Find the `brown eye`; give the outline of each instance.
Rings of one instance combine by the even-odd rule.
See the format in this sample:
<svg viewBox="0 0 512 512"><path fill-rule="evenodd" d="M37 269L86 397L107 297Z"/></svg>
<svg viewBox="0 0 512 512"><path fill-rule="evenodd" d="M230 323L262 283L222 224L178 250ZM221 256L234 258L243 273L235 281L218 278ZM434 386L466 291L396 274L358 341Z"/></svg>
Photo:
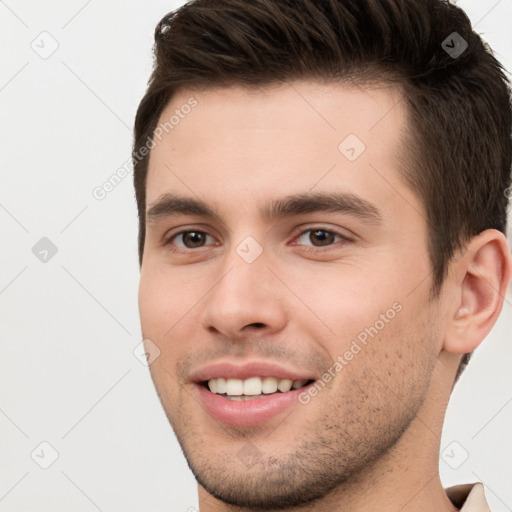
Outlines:
<svg viewBox="0 0 512 512"><path fill-rule="evenodd" d="M299 236L298 241L300 244L307 245L311 245L315 247L322 247L331 245L337 241L346 239L338 233L331 231L323 229L310 229L305 231Z"/></svg>
<svg viewBox="0 0 512 512"><path fill-rule="evenodd" d="M336 235L331 232L323 230L315 230L310 232L309 240L315 245L321 246L328 245L334 242Z"/></svg>
<svg viewBox="0 0 512 512"><path fill-rule="evenodd" d="M172 237L169 243L173 243L179 247L190 249L198 248L204 246L209 236L207 233L199 231L184 231L179 233Z"/></svg>

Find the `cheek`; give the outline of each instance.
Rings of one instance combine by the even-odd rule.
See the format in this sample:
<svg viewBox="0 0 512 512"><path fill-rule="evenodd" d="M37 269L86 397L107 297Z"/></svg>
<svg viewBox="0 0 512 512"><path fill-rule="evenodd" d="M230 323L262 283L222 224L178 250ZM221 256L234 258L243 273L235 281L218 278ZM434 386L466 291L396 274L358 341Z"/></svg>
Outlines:
<svg viewBox="0 0 512 512"><path fill-rule="evenodd" d="M194 316L198 310L196 307L201 296L205 293L202 287L189 280L164 270L153 271L149 268L141 273L139 288L139 309L141 326L143 338L148 338L160 349L160 355L150 367L154 379L159 383L163 380L165 384L161 389L173 388L175 380L177 373L176 362L183 360L189 352L197 333L197 324L194 320Z"/></svg>
<svg viewBox="0 0 512 512"><path fill-rule="evenodd" d="M428 312L424 309L415 308L406 302L399 305L393 313L380 318L371 326L363 331L366 344L362 349L360 359L354 367L354 372L358 374L364 374L366 369L370 369L370 375L376 382L384 395L388 395L391 400L406 403L413 403L422 396L426 390L432 365L435 361L434 340L428 319ZM388 323L384 322L387 316Z"/></svg>
<svg viewBox="0 0 512 512"><path fill-rule="evenodd" d="M402 307L400 287L388 273L387 280L381 277L382 273L374 272L372 268L363 268L358 265L345 264L320 273L316 271L310 274L302 273L302 279L294 279L290 274L290 286L305 305L298 304L305 314L297 315L296 320L301 323L306 320L311 327L315 326L315 338L324 335L335 338L333 342L341 351L346 343L359 336L363 339L369 336L368 332L387 331L400 315Z"/></svg>
<svg viewBox="0 0 512 512"><path fill-rule="evenodd" d="M161 274L142 271L139 287L139 309L142 335L144 339L148 339L157 346L160 351L159 356L152 363L149 368L157 393L164 406L164 410L168 413L171 410L175 411L175 407L170 405L176 402L176 393L177 387L175 362L180 359L179 348L185 344L173 342L179 337L184 335L179 333L179 319L182 315L180 309L179 294L174 293L168 282L162 278Z"/></svg>
<svg viewBox="0 0 512 512"><path fill-rule="evenodd" d="M141 324L144 337L160 337L165 323L169 320L165 313L169 306L168 302L169 296L165 294L165 286L151 274L146 272L141 275L139 286L139 294L138 299Z"/></svg>
<svg viewBox="0 0 512 512"><path fill-rule="evenodd" d="M333 372L342 376L341 380L355 382L367 379L379 381L382 386L395 390L400 395L407 393L404 387L414 387L411 383L416 383L421 387L425 368L430 366L435 354L435 340L431 330L428 308L421 303L384 291L380 294L367 296L351 297L345 308L338 298L332 297L328 301L336 306L338 314L334 324L335 310L331 315L333 328L336 332L325 345L335 366ZM410 388L409 392L417 393Z"/></svg>
<svg viewBox="0 0 512 512"><path fill-rule="evenodd" d="M147 270L143 269L140 277L138 303L143 334L148 337L153 336L161 340L173 336L173 332L179 327L180 321L193 307L196 298L193 292L194 287L175 278L169 272Z"/></svg>

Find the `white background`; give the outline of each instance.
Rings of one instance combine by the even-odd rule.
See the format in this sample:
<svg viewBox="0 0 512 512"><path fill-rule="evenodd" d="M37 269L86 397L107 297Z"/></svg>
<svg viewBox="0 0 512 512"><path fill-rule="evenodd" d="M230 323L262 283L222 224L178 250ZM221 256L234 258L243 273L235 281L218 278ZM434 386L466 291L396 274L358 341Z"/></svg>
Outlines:
<svg viewBox="0 0 512 512"><path fill-rule="evenodd" d="M137 254L137 216L130 174L101 202L91 193L130 158L131 130L137 105L143 95L152 66L151 51L154 28L163 15L183 3L168 1L46 1L0 0L0 51L1 153L0 216L3 249L0 253L0 321L2 340L0 351L0 510L5 512L184 511L197 504L196 487L156 395L147 370L132 353L141 340L137 304L138 267ZM441 458L440 469L444 485L481 480L486 484L486 492L493 512L512 510L511 462L512 390L511 363L512 299L509 295L498 324L476 355L452 396L441 444L453 466L468 456L457 471ZM512 71L512 0L462 0L457 3L466 9L474 24ZM41 237L48 237L59 251L45 264L31 252ZM34 51L31 44L50 49L54 38L58 49L45 60ZM42 441L50 443L60 456L48 469L43 469L32 459L49 462L52 451Z"/></svg>

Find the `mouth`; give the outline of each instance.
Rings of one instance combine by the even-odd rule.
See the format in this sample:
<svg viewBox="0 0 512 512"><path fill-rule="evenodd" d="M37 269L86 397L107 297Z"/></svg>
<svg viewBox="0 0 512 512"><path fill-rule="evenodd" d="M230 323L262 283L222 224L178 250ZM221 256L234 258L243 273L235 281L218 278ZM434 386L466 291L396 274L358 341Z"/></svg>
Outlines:
<svg viewBox="0 0 512 512"><path fill-rule="evenodd" d="M212 393L226 399L234 401L245 401L259 399L277 394L287 393L293 390L300 390L315 381L308 379L302 379L296 380L273 377L263 377L255 376L245 379L228 378L222 377L209 379L201 384Z"/></svg>
<svg viewBox="0 0 512 512"><path fill-rule="evenodd" d="M211 362L191 373L189 378L196 391L203 410L208 416L205 421L214 420L222 424L240 427L262 424L286 413L293 414L293 407L302 407L299 396L319 378L311 369L301 369L271 361L258 360L222 359Z"/></svg>

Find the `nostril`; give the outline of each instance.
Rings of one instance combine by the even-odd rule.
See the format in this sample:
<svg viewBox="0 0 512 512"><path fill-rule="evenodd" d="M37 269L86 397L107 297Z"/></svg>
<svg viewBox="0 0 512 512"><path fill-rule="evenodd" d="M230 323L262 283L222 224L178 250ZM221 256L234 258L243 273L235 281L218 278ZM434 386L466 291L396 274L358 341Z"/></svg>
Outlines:
<svg viewBox="0 0 512 512"><path fill-rule="evenodd" d="M261 328L265 327L265 324L264 323L256 322L257 323L253 323L249 325L257 328Z"/></svg>

